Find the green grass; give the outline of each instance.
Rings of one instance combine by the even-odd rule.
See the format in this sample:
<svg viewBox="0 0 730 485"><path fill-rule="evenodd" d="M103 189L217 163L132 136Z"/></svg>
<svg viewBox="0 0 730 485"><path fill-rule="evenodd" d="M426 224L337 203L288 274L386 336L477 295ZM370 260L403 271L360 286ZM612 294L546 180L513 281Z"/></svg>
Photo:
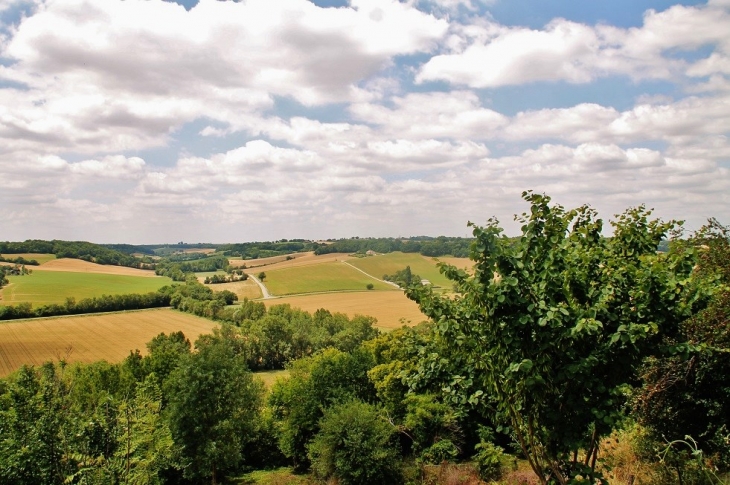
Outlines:
<svg viewBox="0 0 730 485"><path fill-rule="evenodd" d="M274 470L260 470L249 473L237 479L233 479L233 483L241 485L308 485L316 483L312 478L307 475L295 475L290 468L285 467Z"/></svg>
<svg viewBox="0 0 730 485"><path fill-rule="evenodd" d="M56 259L56 257L54 254L36 253L24 253L22 254L4 254L0 255L1 256L7 259L14 259L18 257L22 257L27 260L36 260L39 264L43 264L49 261Z"/></svg>
<svg viewBox="0 0 730 485"><path fill-rule="evenodd" d="M366 285L373 284L375 290L393 290L393 287L373 279L351 267L341 262L322 262L324 263L265 271L266 277L264 282L271 293L277 295L353 290L366 290Z"/></svg>
<svg viewBox="0 0 730 485"><path fill-rule="evenodd" d="M73 297L78 301L85 298L96 297L105 294L117 294L146 293L154 291L165 285L170 284L171 280L165 277L145 277L88 273L45 271L36 271L29 275L8 277L10 284L3 288L0 303L6 305L24 302L29 302L36 306L54 303L64 303L67 297Z"/></svg>
<svg viewBox="0 0 730 485"><path fill-rule="evenodd" d="M276 381L280 378L285 378L289 376L289 370L285 369L283 370L259 371L254 373L253 375L259 378L263 381L266 388L270 389Z"/></svg>
<svg viewBox="0 0 730 485"><path fill-rule="evenodd" d="M410 253L395 252L387 254L354 259L347 261L352 265L378 278L382 278L385 275L392 275L397 271L405 269L406 266L410 266L412 272L429 281L434 285L451 288L452 284L447 278L440 274L434 260L416 253Z"/></svg>

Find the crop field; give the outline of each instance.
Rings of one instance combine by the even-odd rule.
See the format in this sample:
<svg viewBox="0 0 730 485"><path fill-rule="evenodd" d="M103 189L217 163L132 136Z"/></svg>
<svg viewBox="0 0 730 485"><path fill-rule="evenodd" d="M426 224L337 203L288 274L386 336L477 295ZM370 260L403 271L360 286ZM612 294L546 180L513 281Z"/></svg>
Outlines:
<svg viewBox="0 0 730 485"><path fill-rule="evenodd" d="M271 389L277 380L286 378L290 375L290 371L286 369L281 370L261 371L253 373L253 375L261 379L265 385L266 389Z"/></svg>
<svg viewBox="0 0 730 485"><path fill-rule="evenodd" d="M392 275L397 271L405 269L406 266L410 266L412 272L431 282L434 286L451 287L451 282L444 276L439 271L436 265L437 261L434 258L426 257L416 253L410 253L394 252L381 255L349 259L348 263L372 275L377 278L382 278L385 274ZM467 259L457 258L440 258L460 267L467 267L471 261ZM463 261L463 265L455 263L459 261Z"/></svg>
<svg viewBox="0 0 730 485"><path fill-rule="evenodd" d="M263 259L245 261L250 269L249 273L256 274L261 271L267 271L295 267L315 265L330 262L337 262L352 259L349 255L342 253L336 253L321 255L316 255L312 252L300 253L292 254L294 259L289 260L285 260L286 257L277 256L276 258L284 258L277 262L272 260L275 258L265 258L273 261L262 267L257 266L255 270L253 264L265 260Z"/></svg>
<svg viewBox="0 0 730 485"><path fill-rule="evenodd" d="M340 262L333 261L310 265L296 266L273 270L265 270L266 278L264 282L269 290L274 295L282 295L331 291L364 290L368 284L373 284L375 290L393 290L393 287L372 278L354 268Z"/></svg>
<svg viewBox="0 0 730 485"><path fill-rule="evenodd" d="M34 269L32 275L18 276L7 276L10 284L2 289L0 304L8 305L25 302L29 302L36 306L54 303L64 303L67 297L74 297L77 301L85 298L96 297L106 294L148 293L154 291L172 282L168 277L145 277L114 274L50 271L43 271Z"/></svg>
<svg viewBox="0 0 730 485"><path fill-rule="evenodd" d="M420 312L416 303L410 300L400 291L385 291L379 292L365 291L363 292L331 293L327 294L303 295L264 300L266 307L278 304L289 304L293 307L298 307L308 312L312 313L321 308L325 308L332 312L345 313L351 318L357 315L368 315L377 318L378 322L376 326L381 329L388 330L398 328L405 324L410 325L415 325L428 318Z"/></svg>
<svg viewBox="0 0 730 485"><path fill-rule="evenodd" d="M260 298L263 296L261 290L258 285L254 282L252 278L247 279L249 280L226 283L214 284L205 285L216 291L228 290L234 293L238 296L239 301L242 301L245 297L251 300Z"/></svg>
<svg viewBox="0 0 730 485"><path fill-rule="evenodd" d="M49 261L56 259L56 257L54 254L38 253L24 253L20 254L6 254L0 255L8 259L13 259L21 257L27 260L35 260L41 265Z"/></svg>
<svg viewBox="0 0 730 485"><path fill-rule="evenodd" d="M130 351L137 349L146 354L145 344L161 332L169 333L181 330L192 343L202 334L210 333L217 324L213 321L169 309L154 309L137 311L16 321L0 324L0 376L4 376L24 364L39 365L46 361L64 358L69 362L94 362L102 359L111 362L119 362L128 356Z"/></svg>
<svg viewBox="0 0 730 485"><path fill-rule="evenodd" d="M31 267L32 270L43 271L75 272L80 273L106 274L142 277L156 277L154 271L111 265L102 265L77 259L64 258L49 261L37 267Z"/></svg>

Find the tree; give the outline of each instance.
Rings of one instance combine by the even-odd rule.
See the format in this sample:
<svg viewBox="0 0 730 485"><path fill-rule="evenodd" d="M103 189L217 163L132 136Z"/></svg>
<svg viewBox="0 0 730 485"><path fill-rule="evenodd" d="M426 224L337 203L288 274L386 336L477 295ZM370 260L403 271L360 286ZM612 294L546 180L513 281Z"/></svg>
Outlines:
<svg viewBox="0 0 730 485"><path fill-rule="evenodd" d="M718 289L708 307L682 324L680 334L672 343L688 341L701 347L701 351L687 355L672 355L649 359L642 368L641 376L644 384L635 394L633 400L633 410L640 423L648 428L651 437L664 446L666 441L683 440L686 435L690 436L704 452L713 457L713 464L724 470L730 469L730 444L727 437L730 432L730 308L730 227L725 227L712 219L685 243L698 248L698 263L695 272L715 284Z"/></svg>
<svg viewBox="0 0 730 485"><path fill-rule="evenodd" d="M437 296L428 288L413 286L406 291L435 322L435 328L455 356L461 353L478 388L469 399L483 401L490 405L481 408L514 436L542 484L555 481L563 485L578 474L593 478L599 438L608 434L620 420L626 385L631 384L644 357L660 352L663 337L678 334L679 324L704 303L703 291L692 284L693 249L657 256L657 244L680 224L649 219L651 212L642 207L626 210L612 223L613 237L602 237L603 223L587 205L570 211L551 203L548 196L525 192L522 197L531 204L530 212L515 219L522 223L522 237L512 240L503 235L497 219L490 219L484 228L471 224L475 238L469 254L474 263L473 275L449 265L441 265L441 271L454 282L459 295L452 299ZM585 458L578 462L578 450L584 450Z"/></svg>
<svg viewBox="0 0 730 485"><path fill-rule="evenodd" d="M214 484L243 460L243 443L253 431L254 423L260 411L263 395L263 387L260 381L254 379L246 365L245 357L239 352L234 333L223 329L212 336L203 336L196 343L197 351L184 358L165 383L165 395L169 399L168 412L169 426L176 445L182 448L182 463L186 477L195 479L210 478Z"/></svg>
<svg viewBox="0 0 730 485"><path fill-rule="evenodd" d="M375 483L383 483L395 484L401 481L399 474L399 456L394 442L395 428L382 417L374 406L360 401L352 401L336 405L326 411L320 423L320 431L307 447L315 474L324 480L335 476L342 485L367 485Z"/></svg>
<svg viewBox="0 0 730 485"><path fill-rule="evenodd" d="M261 281L263 282L265 280L266 276L265 272L261 271L263 272L258 273L257 278Z"/></svg>

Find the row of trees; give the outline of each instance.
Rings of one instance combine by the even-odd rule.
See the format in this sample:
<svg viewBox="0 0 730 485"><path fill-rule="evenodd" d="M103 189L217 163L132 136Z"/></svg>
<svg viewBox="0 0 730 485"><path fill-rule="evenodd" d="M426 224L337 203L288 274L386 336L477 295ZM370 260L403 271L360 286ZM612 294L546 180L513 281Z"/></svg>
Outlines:
<svg viewBox="0 0 730 485"><path fill-rule="evenodd" d="M318 246L315 250L315 254L344 253L357 253L364 254L369 250L381 253L388 253L398 251L408 253L419 253L425 256L435 257L448 255L458 257L467 257L469 253L469 246L473 240L465 238L440 236L436 238L425 237L404 239L400 238L361 238L341 239Z"/></svg>
<svg viewBox="0 0 730 485"><path fill-rule="evenodd" d="M170 277L174 281L186 281L190 273L201 272L208 272L222 270L230 267L229 260L224 256L217 255L195 260L178 262L163 260L155 264L155 272L157 275Z"/></svg>
<svg viewBox="0 0 730 485"><path fill-rule="evenodd" d="M123 252L105 246L83 241L39 240L28 240L21 242L0 242L0 254L42 253L55 255L59 258L69 258L80 259L100 264L124 266L137 268L141 267L146 263L151 263L151 260L144 260Z"/></svg>

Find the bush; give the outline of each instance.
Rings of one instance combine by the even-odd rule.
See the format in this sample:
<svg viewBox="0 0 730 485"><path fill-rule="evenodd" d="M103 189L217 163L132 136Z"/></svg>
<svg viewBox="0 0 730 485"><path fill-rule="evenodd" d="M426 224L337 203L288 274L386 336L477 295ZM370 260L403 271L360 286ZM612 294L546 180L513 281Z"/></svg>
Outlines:
<svg viewBox="0 0 730 485"><path fill-rule="evenodd" d="M399 471L399 455L393 443L395 429L381 417L374 406L358 401L353 401L337 405L326 411L320 423L320 431L308 446L308 452L314 474L323 479L335 478L343 485L351 485L381 483L399 483L401 479Z"/></svg>
<svg viewBox="0 0 730 485"><path fill-rule="evenodd" d="M367 290L372 290L374 289L374 285L372 283L368 283L366 286Z"/></svg>

